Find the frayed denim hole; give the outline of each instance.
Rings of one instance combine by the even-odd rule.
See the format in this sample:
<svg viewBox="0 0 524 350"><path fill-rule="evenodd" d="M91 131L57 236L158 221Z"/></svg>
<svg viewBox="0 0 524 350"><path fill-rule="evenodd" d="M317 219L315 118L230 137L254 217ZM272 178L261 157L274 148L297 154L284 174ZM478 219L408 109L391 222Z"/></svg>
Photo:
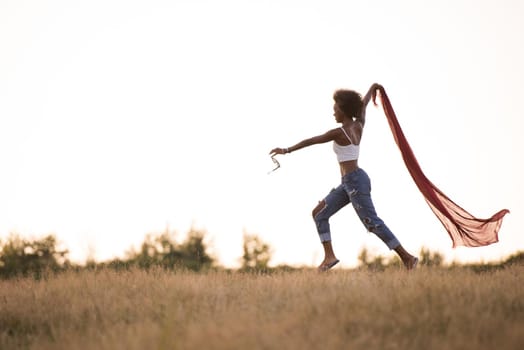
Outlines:
<svg viewBox="0 0 524 350"><path fill-rule="evenodd" d="M362 221L368 232L374 232L374 229L377 227L373 225L372 224L372 220L368 217L364 217Z"/></svg>
<svg viewBox="0 0 524 350"><path fill-rule="evenodd" d="M326 202L323 207L315 214L314 219L317 220L317 217L328 208L328 206Z"/></svg>
<svg viewBox="0 0 524 350"><path fill-rule="evenodd" d="M327 203L324 203L324 205L313 217L315 224L318 230L322 229L321 228L321 223L319 219L318 218L328 207Z"/></svg>
<svg viewBox="0 0 524 350"><path fill-rule="evenodd" d="M370 224L373 222L367 217L365 218L364 219L364 224L366 228L369 232L375 233L379 230L382 225L383 224L378 224L374 225Z"/></svg>

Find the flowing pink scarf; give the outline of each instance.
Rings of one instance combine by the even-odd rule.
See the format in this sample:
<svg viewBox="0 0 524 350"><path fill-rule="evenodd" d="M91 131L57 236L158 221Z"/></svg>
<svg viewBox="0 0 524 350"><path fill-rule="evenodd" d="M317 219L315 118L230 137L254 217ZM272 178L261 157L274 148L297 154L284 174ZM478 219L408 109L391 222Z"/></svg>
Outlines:
<svg viewBox="0 0 524 350"><path fill-rule="evenodd" d="M435 186L424 174L411 148L404 135L388 97L383 87L379 88L383 108L393 134L395 141L399 148L405 164L414 181L432 210L448 232L453 243L453 248L460 245L470 247L484 246L498 242L498 234L504 215L510 212L506 209L501 210L488 219L481 219L473 216L465 210L456 204ZM376 104L375 97L372 101Z"/></svg>

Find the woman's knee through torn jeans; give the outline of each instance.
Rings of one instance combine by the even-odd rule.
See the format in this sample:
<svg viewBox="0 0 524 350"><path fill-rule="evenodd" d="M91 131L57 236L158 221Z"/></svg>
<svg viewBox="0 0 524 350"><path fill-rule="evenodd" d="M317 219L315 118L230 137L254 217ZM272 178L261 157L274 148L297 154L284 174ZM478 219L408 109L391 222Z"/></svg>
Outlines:
<svg viewBox="0 0 524 350"><path fill-rule="evenodd" d="M330 229L329 218L349 203L351 203L361 221L368 231L372 232L378 236L390 249L394 249L400 245L399 241L386 225L378 216L375 210L371 197L371 187L369 177L365 171L360 168L342 177L342 184L331 191L324 199L325 205L314 217L314 219L321 242L331 241L331 233Z"/></svg>

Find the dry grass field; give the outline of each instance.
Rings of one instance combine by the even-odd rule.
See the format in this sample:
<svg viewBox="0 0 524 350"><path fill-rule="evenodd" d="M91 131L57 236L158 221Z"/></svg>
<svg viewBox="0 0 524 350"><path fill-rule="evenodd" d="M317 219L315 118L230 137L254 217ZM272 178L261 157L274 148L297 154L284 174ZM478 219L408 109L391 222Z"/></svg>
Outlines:
<svg viewBox="0 0 524 350"><path fill-rule="evenodd" d="M281 272L270 274L251 274L235 272L217 272L201 273L132 270L125 272L106 270L63 273L40 281L25 279L0 281L0 349L283 349L524 349L524 266L513 266L499 271L477 273L464 269L439 269L421 268L411 273L395 269L377 272L336 269L323 274L312 271Z"/></svg>

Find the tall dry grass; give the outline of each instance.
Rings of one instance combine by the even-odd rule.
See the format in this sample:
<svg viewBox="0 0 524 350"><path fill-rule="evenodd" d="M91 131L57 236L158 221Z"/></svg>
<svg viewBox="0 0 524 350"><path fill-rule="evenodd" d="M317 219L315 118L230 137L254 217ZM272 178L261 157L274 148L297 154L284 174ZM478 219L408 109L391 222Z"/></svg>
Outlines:
<svg viewBox="0 0 524 350"><path fill-rule="evenodd" d="M161 270L118 272L108 270L63 274L40 281L25 279L0 282L0 349L265 349L522 349L524 344L524 266L514 266L503 270L478 274L465 269L419 269L411 274L401 270L378 272L333 270L322 275L314 271L289 272L264 275L218 272L202 274L166 272Z"/></svg>

